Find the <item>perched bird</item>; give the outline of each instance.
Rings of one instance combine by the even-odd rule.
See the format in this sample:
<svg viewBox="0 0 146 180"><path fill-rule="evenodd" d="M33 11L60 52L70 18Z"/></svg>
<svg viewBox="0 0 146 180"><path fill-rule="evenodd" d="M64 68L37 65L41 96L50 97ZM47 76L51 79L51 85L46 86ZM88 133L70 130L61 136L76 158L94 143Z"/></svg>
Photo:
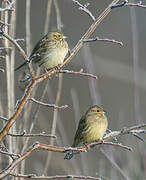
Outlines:
<svg viewBox="0 0 146 180"><path fill-rule="evenodd" d="M65 39L66 38L63 33L59 31L54 31L56 32L50 32L46 35L37 43L32 52L30 56L28 61L25 62L14 70L16 71L31 61L38 64L39 66L40 67L46 70L49 70L53 68L62 63L69 50L68 45Z"/></svg>
<svg viewBox="0 0 146 180"><path fill-rule="evenodd" d="M79 122L79 124L75 135L74 140L72 147L76 147L81 142L86 145L86 143L89 143L95 141L102 140L103 137L105 132L106 132L108 124L107 118L105 114L105 111L100 107L96 105L90 107L85 114L85 115L82 116ZM72 158L73 156L73 152L68 152L65 157L64 159L68 159L68 160Z"/></svg>

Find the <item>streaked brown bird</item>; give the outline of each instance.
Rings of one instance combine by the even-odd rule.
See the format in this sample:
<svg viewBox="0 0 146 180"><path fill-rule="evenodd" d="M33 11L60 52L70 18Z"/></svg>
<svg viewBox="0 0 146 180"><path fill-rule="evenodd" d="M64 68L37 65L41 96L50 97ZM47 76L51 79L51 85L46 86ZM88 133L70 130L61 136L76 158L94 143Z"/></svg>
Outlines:
<svg viewBox="0 0 146 180"><path fill-rule="evenodd" d="M85 114L85 115L82 116L79 122L79 124L75 135L74 140L72 147L76 147L81 142L86 145L86 143L94 142L95 141L102 140L103 137L105 132L106 132L108 125L108 123L106 115L104 110L100 107L96 105L90 107ZM68 152L65 157L64 159L68 159L68 160L72 158L73 156L73 152Z"/></svg>
<svg viewBox="0 0 146 180"><path fill-rule="evenodd" d="M53 31L55 32L50 32L46 35L37 43L32 52L29 58L29 61L24 62L24 63L15 69L15 71L16 71L31 61L38 64L39 66L40 67L46 70L49 70L55 67L60 64L62 64L64 59L67 54L69 49L66 40L65 41L66 37L62 32L58 31Z"/></svg>

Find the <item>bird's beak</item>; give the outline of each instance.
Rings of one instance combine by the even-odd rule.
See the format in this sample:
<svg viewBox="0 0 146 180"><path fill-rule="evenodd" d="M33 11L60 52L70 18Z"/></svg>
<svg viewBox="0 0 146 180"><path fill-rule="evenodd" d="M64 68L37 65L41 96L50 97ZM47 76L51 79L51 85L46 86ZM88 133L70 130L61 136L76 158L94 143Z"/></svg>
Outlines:
<svg viewBox="0 0 146 180"><path fill-rule="evenodd" d="M67 36L63 36L63 39L67 39Z"/></svg>

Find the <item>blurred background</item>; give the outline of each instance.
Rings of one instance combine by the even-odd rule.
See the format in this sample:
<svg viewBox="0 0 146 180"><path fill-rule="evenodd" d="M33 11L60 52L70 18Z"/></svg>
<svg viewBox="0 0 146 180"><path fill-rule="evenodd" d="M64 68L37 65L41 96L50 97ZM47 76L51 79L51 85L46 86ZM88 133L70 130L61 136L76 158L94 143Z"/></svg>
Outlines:
<svg viewBox="0 0 146 180"><path fill-rule="evenodd" d="M146 8L130 7L112 9L112 11L97 28L91 37L96 37L113 39L123 42L123 46L108 42L98 42L86 43L67 65L64 69L79 71L82 67L84 71L99 76L97 80L83 76L66 74L53 76L53 78L45 81L37 85L33 92L32 97L42 102L63 105L67 104L70 108L56 110L40 106L29 101L23 110L12 131L16 133L20 133L24 130L29 133L38 133L43 131L57 135L56 141L49 138L20 138L6 139L8 146L12 143L11 149L15 152L23 152L34 142L39 141L43 143L66 147L71 146L80 117L85 113L89 106L96 104L103 107L107 112L109 123L109 129L116 130L146 122L146 61L145 63L146 25L145 21L146 15ZM70 161L64 160L64 154L44 151L38 151L31 154L19 167L16 171L25 174L31 173L50 175L62 175L67 174L86 175L115 180L129 179L134 180L144 180L146 177L146 143L143 143L135 137L130 135L120 137L119 142L132 147L135 152L130 152L117 147L109 146L96 147L88 152L77 155ZM78 9L78 6L70 0L33 0L21 1L15 0L15 11L8 14L8 22L12 24L8 29L9 34L16 38L24 38L24 42L20 41L19 43L29 55L36 42L47 32L60 27L66 36L70 49L74 47L90 26L92 22L91 18L86 14ZM7 71L0 74L0 115L8 117L13 113L16 101L21 98L24 93L25 84L20 82L26 71L26 67L16 72L12 72L8 75ZM90 3L88 8L96 18L113 0L81 0L82 4ZM2 53L11 60L13 51L13 65L10 61L10 68L18 67L24 60L16 48L11 44L12 49ZM0 58L0 67L9 68L5 59ZM130 2L136 3L140 1L131 0ZM146 0L141 1L146 5ZM37 71L35 64L33 68Z"/></svg>

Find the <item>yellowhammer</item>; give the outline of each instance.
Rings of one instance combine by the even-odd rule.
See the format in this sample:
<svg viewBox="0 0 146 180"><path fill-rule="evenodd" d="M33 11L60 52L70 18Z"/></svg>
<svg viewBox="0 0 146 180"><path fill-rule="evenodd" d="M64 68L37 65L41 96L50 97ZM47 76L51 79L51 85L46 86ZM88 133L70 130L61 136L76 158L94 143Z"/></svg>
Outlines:
<svg viewBox="0 0 146 180"><path fill-rule="evenodd" d="M105 114L105 111L100 107L96 105L90 107L85 114L85 115L82 116L79 122L79 124L75 135L74 140L72 147L76 147L81 142L85 144L88 143L95 141L102 140L103 136L106 131L108 124L107 118ZM64 159L68 159L68 160L72 158L74 153L68 152L65 157Z"/></svg>
<svg viewBox="0 0 146 180"><path fill-rule="evenodd" d="M46 35L37 43L32 52L30 56L28 61L25 62L14 70L16 71L26 64L30 62L32 59L32 62L36 63L41 67L46 70L48 70L55 67L60 64L64 62L63 61L69 50L68 45L65 39L66 38L63 33L59 31L54 31L56 32L50 32Z"/></svg>

